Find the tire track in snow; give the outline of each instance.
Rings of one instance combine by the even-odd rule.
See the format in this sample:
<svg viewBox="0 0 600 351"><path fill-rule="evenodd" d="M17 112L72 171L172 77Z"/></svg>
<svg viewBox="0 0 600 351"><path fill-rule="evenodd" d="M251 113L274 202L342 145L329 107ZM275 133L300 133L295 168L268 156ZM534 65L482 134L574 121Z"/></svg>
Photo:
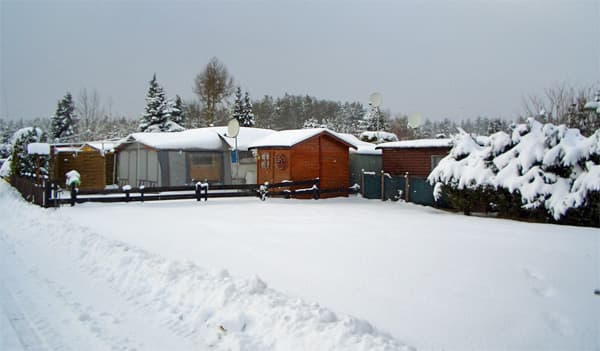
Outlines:
<svg viewBox="0 0 600 351"><path fill-rule="evenodd" d="M16 258L14 248L10 247L4 237L4 233L0 233L0 255L2 258L2 266L5 268L0 270L0 280L2 284L0 287L0 303L3 311L10 325L18 338L23 349L29 351L48 350L49 346L40 335L45 329L40 329L43 323L39 318L32 322L23 311L23 305L30 305L24 296L22 291L17 291L16 295L11 289L18 286L18 284L10 272L16 267L8 260L11 258Z"/></svg>

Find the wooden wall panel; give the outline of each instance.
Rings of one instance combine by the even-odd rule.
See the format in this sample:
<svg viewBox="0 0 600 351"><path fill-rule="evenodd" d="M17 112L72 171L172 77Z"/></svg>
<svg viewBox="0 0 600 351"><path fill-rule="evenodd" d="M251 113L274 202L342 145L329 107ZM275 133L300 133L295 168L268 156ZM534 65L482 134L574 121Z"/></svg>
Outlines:
<svg viewBox="0 0 600 351"><path fill-rule="evenodd" d="M414 148L412 149L383 149L382 162L382 168L384 171L393 175L404 175L407 171L411 175L423 177L427 177L431 171L431 164L432 156L446 156L449 152L449 148Z"/></svg>
<svg viewBox="0 0 600 351"><path fill-rule="evenodd" d="M65 183L66 179L65 174L71 170L75 170L81 174L81 183L80 188L85 190L104 189L106 184L106 173L105 158L97 151L87 151L89 152L67 153L62 153L56 154L54 166L55 168L54 174L61 187L66 187Z"/></svg>
<svg viewBox="0 0 600 351"><path fill-rule="evenodd" d="M309 180L320 176L319 147L319 137L313 137L294 146L291 150L291 177L293 181Z"/></svg>
<svg viewBox="0 0 600 351"><path fill-rule="evenodd" d="M321 188L326 189L345 188L349 187L349 152L347 146L326 135L322 135L320 138L320 166Z"/></svg>

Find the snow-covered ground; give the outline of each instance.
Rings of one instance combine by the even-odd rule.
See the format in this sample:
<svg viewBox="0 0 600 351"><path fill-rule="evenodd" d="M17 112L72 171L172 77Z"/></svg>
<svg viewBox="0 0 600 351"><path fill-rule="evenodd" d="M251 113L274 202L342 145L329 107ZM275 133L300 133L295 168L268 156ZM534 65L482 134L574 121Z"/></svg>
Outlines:
<svg viewBox="0 0 600 351"><path fill-rule="evenodd" d="M114 204L89 204L46 210L23 203L5 183L0 181L0 350L22 349L103 350L107 349L168 350L234 349L248 350L371 350L375 349L466 350L600 350L600 297L592 293L600 287L600 230L528 223L455 215L416 205L350 198L313 201L272 199L262 202L254 198Z"/></svg>

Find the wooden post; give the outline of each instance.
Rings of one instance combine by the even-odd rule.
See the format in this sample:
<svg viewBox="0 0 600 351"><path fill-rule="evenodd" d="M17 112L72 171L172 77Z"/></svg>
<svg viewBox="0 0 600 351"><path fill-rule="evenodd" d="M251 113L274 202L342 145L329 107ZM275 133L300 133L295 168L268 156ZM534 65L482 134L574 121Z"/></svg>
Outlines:
<svg viewBox="0 0 600 351"><path fill-rule="evenodd" d="M71 185L71 206L75 206L77 199L77 191L75 186L73 185Z"/></svg>
<svg viewBox="0 0 600 351"><path fill-rule="evenodd" d="M361 190L361 195L364 197L365 178L364 169L361 169L361 187L360 192Z"/></svg>
<svg viewBox="0 0 600 351"><path fill-rule="evenodd" d="M410 181L409 172L406 172L405 175L405 198L406 202L409 202L410 200Z"/></svg>
<svg viewBox="0 0 600 351"><path fill-rule="evenodd" d="M384 172L385 171L381 170L381 200L384 201L385 201L385 185Z"/></svg>

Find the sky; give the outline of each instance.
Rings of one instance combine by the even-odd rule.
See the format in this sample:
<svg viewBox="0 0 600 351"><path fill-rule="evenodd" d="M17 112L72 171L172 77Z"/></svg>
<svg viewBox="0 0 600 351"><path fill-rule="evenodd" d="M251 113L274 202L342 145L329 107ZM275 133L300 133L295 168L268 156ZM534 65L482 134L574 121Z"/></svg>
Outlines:
<svg viewBox="0 0 600 351"><path fill-rule="evenodd" d="M255 99L268 95L298 94L339 101L358 101L367 104L372 93L379 92L383 98L381 107L395 114L418 114L433 120L448 118L456 120L481 116L513 119L522 113L522 98L527 95L542 95L545 89L561 83L577 86L600 85L600 0L549 0L357 1L114 1L0 1L0 117L4 119L26 119L51 116L55 112L57 101L70 91L75 98L85 89L98 92L106 109L115 115L138 118L143 111L148 83L154 73L170 98L179 95L185 100L194 99L193 79L214 56L224 63L237 84Z"/></svg>

